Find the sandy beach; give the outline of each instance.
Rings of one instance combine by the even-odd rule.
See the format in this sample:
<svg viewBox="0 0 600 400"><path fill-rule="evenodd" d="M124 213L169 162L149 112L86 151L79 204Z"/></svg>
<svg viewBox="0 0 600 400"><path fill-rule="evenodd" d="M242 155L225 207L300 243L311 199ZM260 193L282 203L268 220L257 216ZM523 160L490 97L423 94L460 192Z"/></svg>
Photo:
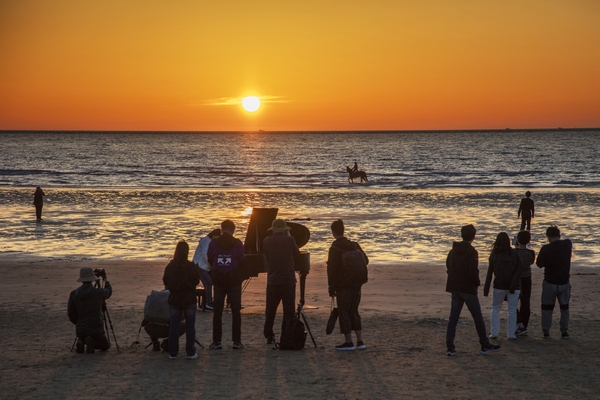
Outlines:
<svg viewBox="0 0 600 400"><path fill-rule="evenodd" d="M315 349L309 337L303 351L277 351L266 345L262 332L266 278L264 274L252 280L243 295L242 339L246 349L235 352L226 340L224 350L210 350L212 313L197 312L197 338L206 348L198 348L199 359L189 361L181 355L175 360L169 360L167 354L146 348L149 338L142 329L139 345L134 345L142 319L145 299L152 289L161 289L161 277L167 260L69 261L25 257L6 252L0 256L0 331L3 353L0 363L0 389L3 398L225 398L259 399L320 398L531 398L599 398L600 353L596 334L600 331L598 274L594 268L576 267L572 268L571 340L560 340L558 328L558 311L554 316L551 340L542 339L539 306L542 272L535 268L533 277L532 314L528 335L512 342L500 337L501 351L487 356L480 355L474 324L467 311L463 310L457 333L457 356L450 358L445 354L445 331L450 305L450 296L445 291L445 267L437 265L370 265L370 280L363 288L361 308L367 351L336 352L333 347L343 341L338 328L329 337L324 332L330 308L324 264L313 264L307 279L305 314L317 344ZM114 345L108 352L89 355L69 351L74 339L74 326L67 320L66 307L69 292L79 285L76 281L80 266L105 268L115 292L107 304L120 352ZM488 330L491 298L484 298L480 293L480 299ZM230 338L231 318L226 310L224 317L224 338ZM502 310L501 333L505 332L506 312ZM479 265L482 278L487 265ZM279 326L281 315L280 308L275 325Z"/></svg>

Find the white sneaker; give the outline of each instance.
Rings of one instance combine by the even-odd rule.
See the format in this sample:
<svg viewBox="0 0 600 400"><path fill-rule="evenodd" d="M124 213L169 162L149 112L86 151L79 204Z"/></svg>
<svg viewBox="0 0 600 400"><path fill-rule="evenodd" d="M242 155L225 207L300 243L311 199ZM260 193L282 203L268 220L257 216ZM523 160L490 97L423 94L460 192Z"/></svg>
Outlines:
<svg viewBox="0 0 600 400"><path fill-rule="evenodd" d="M197 352L196 354L189 356L187 356L187 359L197 359L198 357Z"/></svg>

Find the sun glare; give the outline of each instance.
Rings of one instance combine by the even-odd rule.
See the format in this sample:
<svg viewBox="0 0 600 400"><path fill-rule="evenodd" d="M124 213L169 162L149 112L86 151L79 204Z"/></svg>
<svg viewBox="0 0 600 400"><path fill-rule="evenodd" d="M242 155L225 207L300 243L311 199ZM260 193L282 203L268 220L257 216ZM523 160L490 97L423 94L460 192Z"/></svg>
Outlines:
<svg viewBox="0 0 600 400"><path fill-rule="evenodd" d="M249 112L254 112L258 110L260 106L260 101L258 97L254 96L247 96L249 97L245 97L242 101L242 105L245 110Z"/></svg>

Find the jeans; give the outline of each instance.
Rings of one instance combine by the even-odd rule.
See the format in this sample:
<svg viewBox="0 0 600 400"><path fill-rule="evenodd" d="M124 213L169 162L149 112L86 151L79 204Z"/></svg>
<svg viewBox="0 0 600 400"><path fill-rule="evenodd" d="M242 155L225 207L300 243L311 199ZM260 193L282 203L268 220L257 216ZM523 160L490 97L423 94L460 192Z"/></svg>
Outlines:
<svg viewBox="0 0 600 400"><path fill-rule="evenodd" d="M293 284L277 284L267 285L266 294L266 303L265 316L264 333L265 339L274 335L273 327L279 302L283 303L283 317L281 330L283 331L287 320L292 320L295 312L295 295L296 285L292 283Z"/></svg>
<svg viewBox="0 0 600 400"><path fill-rule="evenodd" d="M563 333L568 331L569 319L570 315L569 308L570 294L571 288L570 283L563 285L556 285L548 283L544 279L542 287L542 294L541 298L542 302L542 330L545 332L549 332L552 324L552 316L557 298L560 306L561 317L560 318L560 329Z"/></svg>
<svg viewBox="0 0 600 400"><path fill-rule="evenodd" d="M225 298L227 295L229 302L232 315L232 342L241 342L241 284L233 287L228 287L216 285L214 286L213 321L213 343L219 343L222 339L222 317L224 306Z"/></svg>
<svg viewBox="0 0 600 400"><path fill-rule="evenodd" d="M481 346L486 348L489 344L489 340L487 336L485 324L482 314L480 305L477 294L472 294L453 292L451 298L451 310L447 328L446 339L447 348L453 350L455 349L454 342L456 329L463 306L465 303L473 318Z"/></svg>
<svg viewBox="0 0 600 400"><path fill-rule="evenodd" d="M168 349L169 355L173 357L177 356L179 348L179 329L182 313L184 315L186 330L186 352L187 356L193 356L196 352L195 344L196 334L195 328L196 308L196 304L192 303L184 308L181 308L169 305L170 315L170 320L168 342Z"/></svg>
<svg viewBox="0 0 600 400"><path fill-rule="evenodd" d="M532 277L530 276L528 277L521 277L521 287L520 302L520 306L517 310L517 324L522 323L525 328L527 328L531 313L530 308L530 304L532 285Z"/></svg>
<svg viewBox="0 0 600 400"><path fill-rule="evenodd" d="M213 304L213 294L212 296L213 288L213 283L212 278L209 272L204 270L200 268L200 279L205 290L206 304L210 306L214 305Z"/></svg>
<svg viewBox="0 0 600 400"><path fill-rule="evenodd" d="M512 339L516 338L515 331L516 333L516 313L520 291L518 290L511 294L509 290L499 289L493 289L492 307L491 314L491 325L490 330L491 336L496 337L499 335L500 316L500 309L506 296L507 300L508 306L507 331L507 338Z"/></svg>

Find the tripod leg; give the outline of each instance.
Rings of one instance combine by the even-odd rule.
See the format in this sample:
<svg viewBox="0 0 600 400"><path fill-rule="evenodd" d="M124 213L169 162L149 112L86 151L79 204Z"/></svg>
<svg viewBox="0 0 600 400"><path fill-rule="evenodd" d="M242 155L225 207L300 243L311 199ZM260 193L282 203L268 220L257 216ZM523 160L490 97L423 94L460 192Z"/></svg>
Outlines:
<svg viewBox="0 0 600 400"><path fill-rule="evenodd" d="M310 336L312 341L315 348L317 348L317 345L310 328L307 320L302 310L299 311L301 315L307 330Z"/></svg>
<svg viewBox="0 0 600 400"><path fill-rule="evenodd" d="M117 342L116 335L115 335L113 326L107 309L104 310L105 316L105 326L106 324L107 319L109 324L112 332L116 347L118 352L120 352L120 350L119 346ZM106 329L107 333L107 337L109 340L109 344L110 342L110 337L109 339L108 329Z"/></svg>
<svg viewBox="0 0 600 400"><path fill-rule="evenodd" d="M72 352L75 346L77 340L77 336L76 336L73 342L72 346L70 350L70 352Z"/></svg>
<svg viewBox="0 0 600 400"><path fill-rule="evenodd" d="M195 338L195 343L199 345L203 350L204 348L204 346L196 339Z"/></svg>

